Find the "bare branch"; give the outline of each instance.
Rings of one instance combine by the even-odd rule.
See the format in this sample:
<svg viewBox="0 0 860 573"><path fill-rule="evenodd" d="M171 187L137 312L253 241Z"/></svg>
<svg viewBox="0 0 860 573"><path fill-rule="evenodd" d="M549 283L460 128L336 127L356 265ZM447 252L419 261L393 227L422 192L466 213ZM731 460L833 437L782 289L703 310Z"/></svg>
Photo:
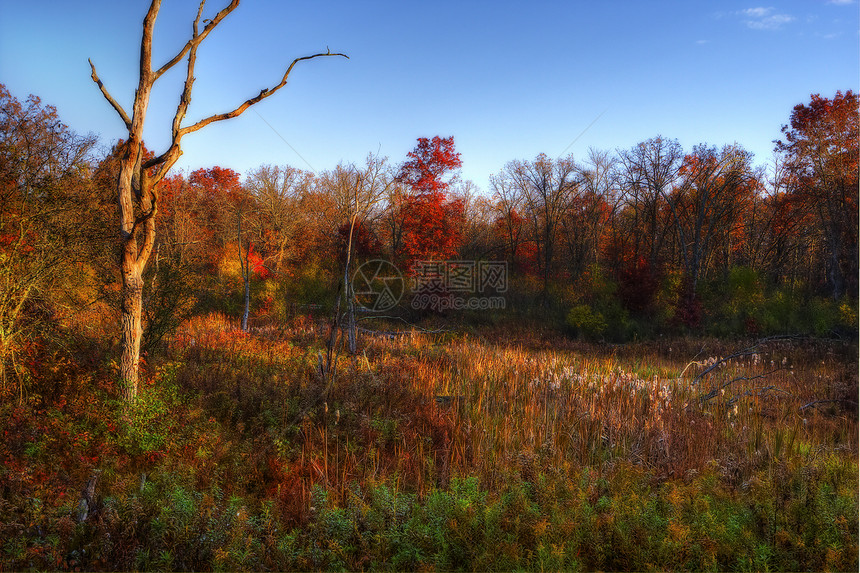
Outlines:
<svg viewBox="0 0 860 573"><path fill-rule="evenodd" d="M157 196L153 196L152 201L152 207L146 214L142 215L146 231L143 235L145 240L138 253L135 263L141 266L141 273L144 266L148 260L155 243L155 217L157 213Z"/></svg>
<svg viewBox="0 0 860 573"><path fill-rule="evenodd" d="M754 376L746 377L748 376L740 376L725 382L711 390L708 394L704 395L699 399L703 402L707 402L719 394L719 392L735 382L744 381L751 381L764 378L784 369L782 368L778 368L774 370Z"/></svg>
<svg viewBox="0 0 860 573"><path fill-rule="evenodd" d="M151 174L149 178L153 186L157 185L166 175L183 153L180 147L178 140L175 140L171 145L163 154L147 161L143 165L143 169L148 170L154 167L158 166L157 170Z"/></svg>
<svg viewBox="0 0 860 573"><path fill-rule="evenodd" d="M111 95L98 76L94 65L90 58L88 59L92 72L91 77L98 86L106 99L117 112L129 131L132 127L132 122L128 115L122 107Z"/></svg>
<svg viewBox="0 0 860 573"><path fill-rule="evenodd" d="M140 60L139 92L142 93L150 91L154 82L151 66L152 42L153 31L158 12L160 10L161 0L152 0L150 7L144 19L141 41ZM139 98L136 96L134 101L138 102ZM140 121L144 121L142 117Z"/></svg>
<svg viewBox="0 0 860 573"><path fill-rule="evenodd" d="M845 399L823 399L819 400L816 400L806 404L799 408L800 412L808 408L818 406L819 404L840 403L851 405L856 407L857 403L851 400Z"/></svg>
<svg viewBox="0 0 860 573"><path fill-rule="evenodd" d="M327 52L325 53L319 53L294 59L286 71L280 83L272 88L265 88L256 96L247 100L235 109L227 113L214 115L200 121L190 126L183 128L179 131L179 137L198 130L213 122L221 121L234 118L240 115L249 107L272 95L286 85L289 76L294 66L299 62L320 57L337 56L343 57L349 59L345 54Z"/></svg>
<svg viewBox="0 0 860 573"><path fill-rule="evenodd" d="M239 0L232 0L229 5L220 11L207 23L202 32L198 36L197 28L202 12L206 0L201 0L197 16L194 23L194 35L173 58L156 71L154 75L154 80L156 80L167 71L177 64L193 48L200 44L221 21L227 15L233 11L239 4Z"/></svg>
<svg viewBox="0 0 860 573"><path fill-rule="evenodd" d="M199 38L198 30L199 23L206 0L201 0L196 18L193 23L193 31L192 40L196 42L190 47L186 77L184 86L173 122L172 127L172 141L177 141L180 136L181 123L185 116L190 103L192 88L194 81L194 69L196 62L196 56L199 42L195 41Z"/></svg>

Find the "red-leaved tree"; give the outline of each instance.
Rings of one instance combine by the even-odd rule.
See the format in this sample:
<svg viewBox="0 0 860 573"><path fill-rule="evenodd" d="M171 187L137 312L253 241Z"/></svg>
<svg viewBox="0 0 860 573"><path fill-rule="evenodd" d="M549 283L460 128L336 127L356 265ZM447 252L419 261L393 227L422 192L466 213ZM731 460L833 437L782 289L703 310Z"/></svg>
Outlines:
<svg viewBox="0 0 860 573"><path fill-rule="evenodd" d="M463 213L463 204L456 200L449 201L446 192L450 184L448 176L462 165L460 155L455 149L453 136L446 138L436 136L432 139L419 138L415 149L408 154L408 159L402 166L398 178L412 190L403 207L403 222L401 262L409 269L417 260L445 260L454 256L460 244Z"/></svg>

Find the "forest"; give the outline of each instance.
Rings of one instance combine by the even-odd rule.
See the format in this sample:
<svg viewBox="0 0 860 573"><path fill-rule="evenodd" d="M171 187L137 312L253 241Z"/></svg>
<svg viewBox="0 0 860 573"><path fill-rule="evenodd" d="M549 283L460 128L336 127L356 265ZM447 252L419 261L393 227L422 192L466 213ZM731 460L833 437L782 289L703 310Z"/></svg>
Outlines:
<svg viewBox="0 0 860 573"><path fill-rule="evenodd" d="M0 570L857 570L858 564L858 96L851 90L816 95L788 110L770 162L758 165L741 144L683 146L661 134L628 148L589 151L586 155L505 160L484 189L460 176L462 161L453 135L421 136L407 157L375 155L316 172L285 165L262 165L244 174L217 165L171 172L183 135L240 113L287 82L227 113L182 128L191 82L186 83L166 153L147 149L136 121L113 100L91 63L93 79L128 127L128 138L110 142L69 129L50 102L0 90ZM191 79L197 44L222 17L220 13L185 47Z"/></svg>

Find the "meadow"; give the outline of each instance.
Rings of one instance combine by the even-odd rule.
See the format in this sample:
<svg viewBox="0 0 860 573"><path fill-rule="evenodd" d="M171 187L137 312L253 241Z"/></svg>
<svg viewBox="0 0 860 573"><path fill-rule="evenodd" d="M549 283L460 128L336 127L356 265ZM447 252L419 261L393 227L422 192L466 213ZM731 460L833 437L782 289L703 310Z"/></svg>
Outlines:
<svg viewBox="0 0 860 573"><path fill-rule="evenodd" d="M781 336L756 340L670 338L620 345L584 343L525 321L431 334L413 330L396 335L362 336L357 354L326 348L329 326L325 318L302 315L242 332L235 321L217 313L188 319L167 341L167 350L146 362L140 397L127 407L117 395L115 353L79 337L31 367L38 381L5 398L0 409L4 437L0 449L0 569L139 570L856 570L858 566L858 507L857 342Z"/></svg>
<svg viewBox="0 0 860 573"><path fill-rule="evenodd" d="M101 81L94 60L114 79L109 58L90 53L90 79L127 130L79 134L36 95L13 94L32 79L0 91L0 570L338 570L493 571L694 570L731 571L858 570L858 124L860 101L852 88L785 108L787 122L772 124L773 159L761 164L741 143L692 145L659 134L625 148L589 149L578 156L540 152L532 158L502 157L483 190L466 176L454 135L421 134L405 157L382 156L383 143L356 164L344 159L325 169L265 164L235 172L214 154L178 168L184 136L238 115L286 86L294 65L317 58L346 65L347 53L321 52L292 59L280 82L209 117L189 113L198 47L239 1L210 14L202 2L173 59L153 63L158 0L142 16L138 89ZM172 124L146 120L153 84L181 61L186 71ZM758 7L734 13L752 30L780 27L796 18ZM755 102L715 97L720 113L695 114L722 124ZM342 148L341 128L325 137L330 153ZM451 124L465 150L479 140ZM259 161L250 145L260 137L231 137ZM155 146L159 129L170 136L167 149ZM520 101L510 111L546 106ZM99 124L78 110L88 131ZM362 91L350 83L337 97ZM72 89L58 103L73 105Z"/></svg>

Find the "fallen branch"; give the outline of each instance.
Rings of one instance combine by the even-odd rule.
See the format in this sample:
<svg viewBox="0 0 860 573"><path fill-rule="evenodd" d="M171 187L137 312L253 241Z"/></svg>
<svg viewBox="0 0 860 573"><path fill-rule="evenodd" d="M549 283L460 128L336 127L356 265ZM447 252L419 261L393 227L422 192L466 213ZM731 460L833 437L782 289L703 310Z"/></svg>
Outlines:
<svg viewBox="0 0 860 573"><path fill-rule="evenodd" d="M381 331L357 327L361 331L370 334L375 334L392 337L405 335L413 333L415 331L425 334L435 334L451 332L449 329L442 328L434 330L428 330L414 325L401 317L393 316L367 316L356 319L357 321L375 319L384 319L399 320L409 326L410 330L396 331Z"/></svg>
<svg viewBox="0 0 860 573"><path fill-rule="evenodd" d="M750 377L746 376L742 376L734 378L713 389L707 394L701 397L699 401L707 402L716 396L719 392L735 382L744 381L751 381L763 378L783 369L779 368L769 372Z"/></svg>
<svg viewBox="0 0 860 573"><path fill-rule="evenodd" d="M793 395L789 392L772 385L761 388L756 394L759 396L765 395L764 394L769 391L773 391L785 394L786 395L791 396ZM742 397L747 397L751 396L755 393L751 391L748 391L737 395L726 402L727 406L731 406L736 402Z"/></svg>
<svg viewBox="0 0 860 573"><path fill-rule="evenodd" d="M851 400L845 399L822 399L820 400L816 400L804 405L799 408L799 411L802 411L808 408L818 406L819 404L836 403L845 403L855 407L859 404Z"/></svg>
<svg viewBox="0 0 860 573"><path fill-rule="evenodd" d="M736 358L740 358L756 354L759 347L770 342L781 340L795 340L803 338L797 335L775 335L760 339L750 346L725 357L722 357L702 372L693 380L692 384L697 384L712 371L721 367L728 362Z"/></svg>
<svg viewBox="0 0 860 573"><path fill-rule="evenodd" d="M678 375L676 379L681 379L689 367L695 364L700 366L700 362L695 361L704 351L705 349L704 345L700 350Z"/></svg>

